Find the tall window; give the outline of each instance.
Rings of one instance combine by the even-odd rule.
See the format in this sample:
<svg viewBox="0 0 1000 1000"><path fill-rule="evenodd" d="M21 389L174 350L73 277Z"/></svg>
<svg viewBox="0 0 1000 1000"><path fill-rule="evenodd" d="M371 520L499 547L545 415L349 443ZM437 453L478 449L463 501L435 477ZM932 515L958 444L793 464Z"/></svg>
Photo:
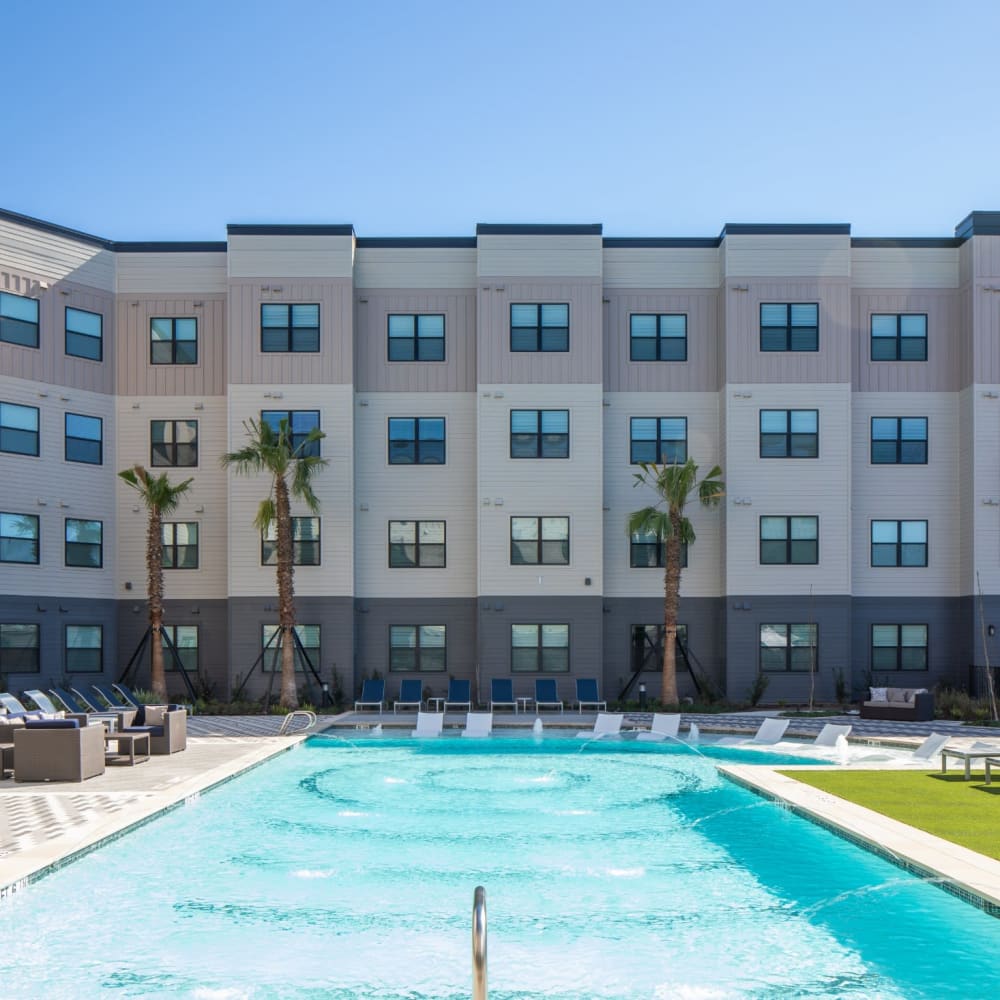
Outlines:
<svg viewBox="0 0 1000 1000"><path fill-rule="evenodd" d="M446 522L439 520L418 521L414 520L389 520L389 568L443 568L446 564Z"/></svg>
<svg viewBox="0 0 1000 1000"><path fill-rule="evenodd" d="M320 308L318 304L285 304L261 303L261 350L266 353L315 352L320 351L320 327L319 320Z"/></svg>
<svg viewBox="0 0 1000 1000"><path fill-rule="evenodd" d="M569 517L510 517L510 565L569 565Z"/></svg>
<svg viewBox="0 0 1000 1000"><path fill-rule="evenodd" d="M818 454L818 410L760 410L760 458L816 458Z"/></svg>
<svg viewBox="0 0 1000 1000"><path fill-rule="evenodd" d="M631 630L630 663L632 672L662 672L663 658L664 629L662 624L655 625L632 625ZM678 623L676 639L678 653L687 648L687 625ZM676 659L676 670L687 670L687 662L681 654Z"/></svg>
<svg viewBox="0 0 1000 1000"><path fill-rule="evenodd" d="M198 465L198 420L152 420L151 425L151 464L155 467L192 467Z"/></svg>
<svg viewBox="0 0 1000 1000"><path fill-rule="evenodd" d="M871 417L871 464L927 464L928 421L926 417Z"/></svg>
<svg viewBox="0 0 1000 1000"><path fill-rule="evenodd" d="M446 625L389 625L389 670L395 672L443 672L446 668Z"/></svg>
<svg viewBox="0 0 1000 1000"><path fill-rule="evenodd" d="M687 360L687 316L683 314L631 314L630 319L630 361L677 361L682 362Z"/></svg>
<svg viewBox="0 0 1000 1000"><path fill-rule="evenodd" d="M924 624L872 624L872 637L871 666L872 672L904 670L928 670L928 626Z"/></svg>
<svg viewBox="0 0 1000 1000"><path fill-rule="evenodd" d="M317 566L321 564L321 547L320 518L309 516L291 517L293 565L304 566ZM273 520L262 534L261 547L261 565L277 565L277 523Z"/></svg>
<svg viewBox="0 0 1000 1000"><path fill-rule="evenodd" d="M565 352L569 350L569 304L540 304L512 303L510 307L510 348L512 352Z"/></svg>
<svg viewBox="0 0 1000 1000"><path fill-rule="evenodd" d="M64 657L66 674L81 673L101 673L103 669L103 625L66 625L64 631Z"/></svg>
<svg viewBox="0 0 1000 1000"><path fill-rule="evenodd" d="M666 544L662 537L655 533L645 532L635 532L630 535L630 568L665 568L667 564L666 551ZM681 556L681 567L686 568L688 564L688 545L682 541L680 548Z"/></svg>
<svg viewBox="0 0 1000 1000"><path fill-rule="evenodd" d="M0 512L0 562L32 564L39 564L39 519L36 515Z"/></svg>
<svg viewBox="0 0 1000 1000"><path fill-rule="evenodd" d="M511 459L569 458L569 443L568 410L511 410L510 415L510 455Z"/></svg>
<svg viewBox="0 0 1000 1000"><path fill-rule="evenodd" d="M817 626L813 623L801 624L761 624L760 629L760 670L766 672L779 672L783 671L806 672L817 669Z"/></svg>
<svg viewBox="0 0 1000 1000"><path fill-rule="evenodd" d="M388 422L388 434L389 464L445 464L445 418L413 417L411 418L390 418Z"/></svg>
<svg viewBox="0 0 1000 1000"><path fill-rule="evenodd" d="M32 456L39 456L39 409L35 407L0 402L0 451Z"/></svg>
<svg viewBox="0 0 1000 1000"><path fill-rule="evenodd" d="M0 291L0 341L21 346L36 348L39 346L39 304L38 300Z"/></svg>
<svg viewBox="0 0 1000 1000"><path fill-rule="evenodd" d="M640 462L671 464L683 464L687 459L687 419L680 417L631 417L630 422L630 464L636 464Z"/></svg>
<svg viewBox="0 0 1000 1000"><path fill-rule="evenodd" d="M173 644L182 668L185 672L197 672L199 664L199 626L195 625L171 626L163 625L162 630ZM163 657L164 667L166 671L177 670L174 658L170 653L166 642L164 642Z"/></svg>
<svg viewBox="0 0 1000 1000"><path fill-rule="evenodd" d="M818 564L818 516L761 516L760 521L760 563L764 565L773 564Z"/></svg>
<svg viewBox="0 0 1000 1000"><path fill-rule="evenodd" d="M876 567L927 567L927 520L904 521L900 520L872 520L871 525L871 566Z"/></svg>
<svg viewBox="0 0 1000 1000"><path fill-rule="evenodd" d="M197 318L153 317L150 321L150 362L155 365L195 365L198 360Z"/></svg>
<svg viewBox="0 0 1000 1000"><path fill-rule="evenodd" d="M103 345L102 330L103 318L101 314L68 307L65 309L65 354L101 362L103 354Z"/></svg>
<svg viewBox="0 0 1000 1000"><path fill-rule="evenodd" d="M445 318L443 314L389 314L388 319L388 358L389 362L404 361L443 361L445 357Z"/></svg>
<svg viewBox="0 0 1000 1000"><path fill-rule="evenodd" d="M871 314L871 361L927 361L927 314Z"/></svg>
<svg viewBox="0 0 1000 1000"><path fill-rule="evenodd" d="M162 527L163 551L163 569L198 570L198 536L199 526L197 522L163 522Z"/></svg>
<svg viewBox="0 0 1000 1000"><path fill-rule="evenodd" d="M296 624L294 628L294 632L313 666L317 671L320 665L321 643L321 625ZM281 654L278 637L274 637L280 626L264 624L262 628L262 646L265 650L261 669L266 672L281 672ZM296 673L304 673L306 668L298 651L298 644L295 644L294 668ZM273 638L269 646L266 644Z"/></svg>
<svg viewBox="0 0 1000 1000"><path fill-rule="evenodd" d="M281 421L284 420L288 423L291 447L302 457L319 457L321 453L321 439L304 444L309 433L320 428L320 410L263 410L261 414L261 421L267 424L275 434L279 433Z"/></svg>
<svg viewBox="0 0 1000 1000"><path fill-rule="evenodd" d="M569 671L569 624L511 624L511 672L562 673Z"/></svg>
<svg viewBox="0 0 1000 1000"><path fill-rule="evenodd" d="M40 673L40 626L36 624L24 624L0 623L0 674Z"/></svg>
<svg viewBox="0 0 1000 1000"><path fill-rule="evenodd" d="M64 560L66 566L93 568L103 568L103 523L98 520L67 519L65 521L65 549Z"/></svg>
<svg viewBox="0 0 1000 1000"><path fill-rule="evenodd" d="M65 417L65 461L101 465L103 461L102 449L103 419L66 412Z"/></svg>
<svg viewBox="0 0 1000 1000"><path fill-rule="evenodd" d="M760 303L760 351L765 352L814 352L818 350L818 303Z"/></svg>

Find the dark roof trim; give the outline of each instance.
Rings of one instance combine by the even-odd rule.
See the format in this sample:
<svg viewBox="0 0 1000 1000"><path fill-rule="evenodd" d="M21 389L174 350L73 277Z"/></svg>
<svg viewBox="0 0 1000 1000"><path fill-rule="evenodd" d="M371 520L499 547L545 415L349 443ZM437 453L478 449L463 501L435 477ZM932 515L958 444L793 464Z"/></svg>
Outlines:
<svg viewBox="0 0 1000 1000"><path fill-rule="evenodd" d="M124 253L168 253L191 252L222 253L227 252L228 246L226 242L207 241L203 242L186 242L182 241L168 242L157 242L112 242L111 247L114 251Z"/></svg>
<svg viewBox="0 0 1000 1000"><path fill-rule="evenodd" d="M964 239L947 237L943 238L928 237L900 238L877 238L851 237L851 248L956 248L962 245Z"/></svg>
<svg viewBox="0 0 1000 1000"><path fill-rule="evenodd" d="M239 235L293 235L316 236L354 236L353 224L302 225L284 225L228 224L227 229L228 236Z"/></svg>
<svg viewBox="0 0 1000 1000"><path fill-rule="evenodd" d="M477 236L484 235L488 236L497 235L566 235L601 236L603 231L603 224L595 224L575 225L571 224L563 225L530 224L524 225L490 224L480 223L476 227Z"/></svg>
<svg viewBox="0 0 1000 1000"><path fill-rule="evenodd" d="M476 237L358 237L355 245L360 248L476 248Z"/></svg>
<svg viewBox="0 0 1000 1000"><path fill-rule="evenodd" d="M850 223L836 224L743 224L725 223L721 233L722 238L728 235L849 235L851 228Z"/></svg>
<svg viewBox="0 0 1000 1000"><path fill-rule="evenodd" d="M605 237L602 242L605 249L626 248L718 248L721 244L721 237L657 237L613 238Z"/></svg>
<svg viewBox="0 0 1000 1000"><path fill-rule="evenodd" d="M0 218L12 222L55 235L61 236L105 249L112 249L112 241L107 239L60 226L7 210L0 209Z"/></svg>
<svg viewBox="0 0 1000 1000"><path fill-rule="evenodd" d="M992 211L973 211L955 227L955 236L964 239L978 235L988 235L993 236L1000 235L1000 212Z"/></svg>

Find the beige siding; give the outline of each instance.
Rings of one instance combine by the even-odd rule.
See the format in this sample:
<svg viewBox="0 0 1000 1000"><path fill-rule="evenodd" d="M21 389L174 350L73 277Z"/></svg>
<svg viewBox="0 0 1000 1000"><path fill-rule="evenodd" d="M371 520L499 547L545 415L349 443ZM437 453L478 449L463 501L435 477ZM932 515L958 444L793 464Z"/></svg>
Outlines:
<svg viewBox="0 0 1000 1000"><path fill-rule="evenodd" d="M612 248L603 250L603 281L605 289L716 289L721 281L719 248L666 248Z"/></svg>
<svg viewBox="0 0 1000 1000"><path fill-rule="evenodd" d="M971 553L964 560L960 593L978 595L980 586L985 594L1000 594L1000 505L994 501L1000 501L1000 383L972 386L960 395L963 419L960 441L960 462L968 483L968 502L962 507L963 525L971 534ZM971 434L966 433L971 418Z"/></svg>
<svg viewBox="0 0 1000 1000"><path fill-rule="evenodd" d="M363 292L357 295L355 306L357 337L355 386L358 392L474 392L476 385L476 290L415 290L398 288ZM436 313L445 315L445 360L441 362L388 362L388 316L393 313Z"/></svg>
<svg viewBox="0 0 1000 1000"><path fill-rule="evenodd" d="M290 235L233 235L229 237L228 270L230 278L350 278L353 272L354 239L348 236Z"/></svg>
<svg viewBox="0 0 1000 1000"><path fill-rule="evenodd" d="M65 280L110 292L115 288L115 258L111 251L65 236L25 226L0 218L0 271L12 270L29 274L37 279L51 283Z"/></svg>
<svg viewBox="0 0 1000 1000"><path fill-rule="evenodd" d="M851 280L854 288L955 288L959 286L959 249L946 247L923 248L889 247L856 247L851 249Z"/></svg>
<svg viewBox="0 0 1000 1000"><path fill-rule="evenodd" d="M853 394L853 526L852 540L855 596L960 596L960 543L956 529L960 515L959 464L959 402L958 393L927 392L917 393L882 392ZM928 416L928 465L870 465L870 418L880 416ZM871 521L882 519L928 520L928 564L927 568L871 567Z"/></svg>
<svg viewBox="0 0 1000 1000"><path fill-rule="evenodd" d="M595 596L602 593L603 537L602 453L603 395L600 385L482 385L478 389L478 548L479 594L549 597L559 595ZM570 459L510 459L510 411L514 409L570 409ZM514 516L568 516L570 520L570 564L566 566L510 566L510 518Z"/></svg>
<svg viewBox="0 0 1000 1000"><path fill-rule="evenodd" d="M505 278L509 276L546 278L553 277L601 277L603 255L601 237L594 235L480 235L478 239L477 270L479 277Z"/></svg>
<svg viewBox="0 0 1000 1000"><path fill-rule="evenodd" d="M227 286L227 257L225 253L209 252L130 252L117 254L117 292L122 295L155 295L184 296L225 293Z"/></svg>
<svg viewBox="0 0 1000 1000"><path fill-rule="evenodd" d="M234 281L230 283L228 313L229 344L228 357L229 382L237 384L264 383L303 384L314 383L351 384L353 376L353 294L350 280L337 279L302 283L287 281ZM262 303L320 303L320 351L316 353L264 353L260 350L261 342L260 320Z"/></svg>
<svg viewBox="0 0 1000 1000"><path fill-rule="evenodd" d="M640 470L630 464L630 417L684 416L688 422L688 452L704 475L720 460L718 392L621 392L606 394L604 413L604 539L605 595L611 597L639 596L662 597L664 581L662 569L635 569L630 567L630 541L626 528L629 514L654 501L653 494L644 488L634 488L634 474ZM716 596L722 593L720 536L722 508L706 509L696 502L687 509L698 539L689 552L689 563L682 575L682 597Z"/></svg>
<svg viewBox="0 0 1000 1000"><path fill-rule="evenodd" d="M320 502L322 561L319 567L296 567L294 582L297 596L348 596L353 593L354 573L353 541L354 535L353 394L348 386L283 385L275 387L231 386L229 397L229 445L234 450L242 447L246 439L243 421L250 417L258 420L263 409L319 409L321 429L328 435L322 442L322 455L330 464L315 475L314 491ZM251 526L259 503L268 495L269 481L266 477L238 477L233 473L228 474L230 531L228 550L229 592L231 596L276 596L275 567L261 565L260 534ZM306 516L309 512L303 503L293 503L293 516Z"/></svg>
<svg viewBox="0 0 1000 1000"><path fill-rule="evenodd" d="M991 279L1000 278L1000 236L976 236L970 241L972 245L973 269L974 278Z"/></svg>
<svg viewBox="0 0 1000 1000"><path fill-rule="evenodd" d="M969 358L963 368L962 386L975 382L993 383L1000 382L1000 295L1000 278L994 283L979 284L971 289L963 296L960 304L962 337L963 345L969 340L971 349L963 353ZM971 338L966 332L971 330Z"/></svg>
<svg viewBox="0 0 1000 1000"><path fill-rule="evenodd" d="M477 280L476 262L478 253L475 248L449 247L361 247L356 250L354 273L355 289L473 289Z"/></svg>
<svg viewBox="0 0 1000 1000"><path fill-rule="evenodd" d="M463 597L476 593L476 393L393 392L359 394L356 400L355 451L356 455L355 594L365 597ZM446 521L446 568L436 569L388 569L388 520L422 520ZM389 465L387 443L389 417L445 417L446 448L444 465Z"/></svg>
<svg viewBox="0 0 1000 1000"><path fill-rule="evenodd" d="M119 342L117 357L117 390L123 395L181 395L222 396L226 389L226 299L224 295L175 298L130 295L119 296L117 306L117 327ZM150 320L155 317L195 317L198 322L198 362L194 365L154 365L150 363Z"/></svg>
<svg viewBox="0 0 1000 1000"><path fill-rule="evenodd" d="M727 235L722 243L721 262L726 277L808 277L845 278L850 275L851 257L850 238L846 235Z"/></svg>
<svg viewBox="0 0 1000 1000"><path fill-rule="evenodd" d="M809 595L847 594L851 592L850 552L844 540L850 537L851 466L850 457L851 398L849 385L792 385L728 384L726 388L727 465L724 476L727 487L727 515L726 586L729 594ZM761 409L817 409L819 413L819 457L815 459L763 459L759 457L759 415ZM819 565L759 565L759 518L768 515L819 516Z"/></svg>

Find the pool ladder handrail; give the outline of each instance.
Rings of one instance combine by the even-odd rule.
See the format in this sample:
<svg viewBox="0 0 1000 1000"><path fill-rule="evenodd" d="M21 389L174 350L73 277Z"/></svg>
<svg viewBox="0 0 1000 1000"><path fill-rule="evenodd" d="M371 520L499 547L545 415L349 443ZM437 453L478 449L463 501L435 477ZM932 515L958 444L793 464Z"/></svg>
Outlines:
<svg viewBox="0 0 1000 1000"><path fill-rule="evenodd" d="M487 920L485 887L477 886L474 891L472 918L472 959L473 985L472 1000L487 1000Z"/></svg>
<svg viewBox="0 0 1000 1000"><path fill-rule="evenodd" d="M314 713L308 710L299 709L290 712L285 716L278 731L278 735L293 735L299 732L303 732L315 725L317 717ZM305 720L305 725L300 724Z"/></svg>

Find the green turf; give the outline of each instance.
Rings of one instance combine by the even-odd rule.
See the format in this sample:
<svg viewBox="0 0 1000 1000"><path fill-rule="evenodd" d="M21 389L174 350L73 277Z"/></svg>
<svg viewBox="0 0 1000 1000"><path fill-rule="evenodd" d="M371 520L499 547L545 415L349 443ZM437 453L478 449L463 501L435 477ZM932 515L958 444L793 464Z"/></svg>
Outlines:
<svg viewBox="0 0 1000 1000"><path fill-rule="evenodd" d="M992 858L1000 860L1000 780L996 775L990 786L983 785L983 772L973 771L971 781L965 782L961 773L940 773L888 771L781 771L787 776Z"/></svg>

